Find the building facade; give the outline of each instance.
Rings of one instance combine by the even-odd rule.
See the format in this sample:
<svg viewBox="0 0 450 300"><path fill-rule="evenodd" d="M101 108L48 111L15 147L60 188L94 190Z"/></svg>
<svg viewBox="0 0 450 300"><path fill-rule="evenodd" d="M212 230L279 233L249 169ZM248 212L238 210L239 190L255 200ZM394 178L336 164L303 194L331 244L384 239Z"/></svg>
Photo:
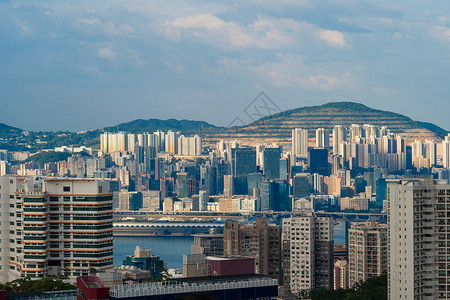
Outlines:
<svg viewBox="0 0 450 300"><path fill-rule="evenodd" d="M225 222L223 237L224 239L224 255L231 255L250 256L255 257L256 273L264 275L268 275L275 279L279 280L281 273L281 230L279 226L275 225L268 225L264 218L259 218L252 224L239 224L239 222L229 220Z"/></svg>
<svg viewBox="0 0 450 300"><path fill-rule="evenodd" d="M283 285L295 294L303 290L318 289L322 288L329 289L333 289L333 270L334 266L333 251L334 240L333 239L333 217L329 216L324 216L310 213L284 219L282 229L283 265Z"/></svg>
<svg viewBox="0 0 450 300"><path fill-rule="evenodd" d="M94 268L98 271L107 270L113 268L113 242L112 215L113 195L109 189L109 182L90 179L70 179L19 177L0 177L2 211L1 218L1 233L2 246L0 266L2 270L0 277L1 282L10 281L22 276L27 276L31 278L43 278L53 275L64 275L70 278L88 274L90 269Z"/></svg>
<svg viewBox="0 0 450 300"><path fill-rule="evenodd" d="M449 242L447 232L450 232L450 187L445 180L435 180L427 178L403 179L388 184L387 200L389 239L388 299L450 299L450 259Z"/></svg>
<svg viewBox="0 0 450 300"><path fill-rule="evenodd" d="M360 281L364 281L372 277L378 276L387 271L388 242L387 239L387 225L369 221L363 224L354 224L348 231L348 243L349 285L352 286Z"/></svg>

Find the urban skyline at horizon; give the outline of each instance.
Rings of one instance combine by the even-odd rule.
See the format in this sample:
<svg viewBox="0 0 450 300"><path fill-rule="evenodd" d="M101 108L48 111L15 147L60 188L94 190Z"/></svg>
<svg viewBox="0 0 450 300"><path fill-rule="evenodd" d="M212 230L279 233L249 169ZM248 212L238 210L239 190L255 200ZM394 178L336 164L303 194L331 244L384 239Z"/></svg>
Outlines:
<svg viewBox="0 0 450 300"><path fill-rule="evenodd" d="M0 73L3 109L10 112L3 117L2 123L28 130L67 130L74 131L94 129L142 118L203 120L218 126L225 126L241 113L260 91L266 92L282 110L340 101L355 101L377 109L399 112L413 119L433 123L444 128L450 128L445 113L448 107L446 84L449 43L450 18L444 13L449 4L445 2L403 4L390 1L337 3L333 1L316 3L308 1L293 2L285 1L274 4L270 2L219 3L181 1L168 5L134 0L124 5L116 0L106 3L81 1L75 5L57 2L7 1L0 4L1 27L0 36L4 42L0 50Z"/></svg>

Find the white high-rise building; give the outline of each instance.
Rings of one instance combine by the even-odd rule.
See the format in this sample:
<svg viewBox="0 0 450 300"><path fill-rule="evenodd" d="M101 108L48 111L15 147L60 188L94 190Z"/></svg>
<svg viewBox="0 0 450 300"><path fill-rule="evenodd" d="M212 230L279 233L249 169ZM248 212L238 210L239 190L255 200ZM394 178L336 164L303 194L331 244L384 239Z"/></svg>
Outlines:
<svg viewBox="0 0 450 300"><path fill-rule="evenodd" d="M177 146L179 133L169 130L165 135L165 152L170 153L177 153L178 148Z"/></svg>
<svg viewBox="0 0 450 300"><path fill-rule="evenodd" d="M434 141L430 141L429 140L425 141L425 157L429 160L430 166L432 166L436 164L437 154L437 149L436 144Z"/></svg>
<svg viewBox="0 0 450 300"><path fill-rule="evenodd" d="M310 213L294 217L283 219L282 233L283 261L283 281L286 288L290 289L291 292L297 293L303 290L318 289L322 288L333 289L333 270L334 266L333 251L334 246L333 233L333 217L318 215Z"/></svg>
<svg viewBox="0 0 450 300"><path fill-rule="evenodd" d="M347 141L347 131L345 127L341 125L336 125L333 130L333 154L339 154L339 145L343 142Z"/></svg>
<svg viewBox="0 0 450 300"><path fill-rule="evenodd" d="M308 130L297 128L293 130L292 131L292 151L295 157L301 157L305 158L308 157Z"/></svg>
<svg viewBox="0 0 450 300"><path fill-rule="evenodd" d="M0 178L1 211L0 254L0 282L10 281L19 277L42 278L54 275L65 275L72 279L78 276L88 275L90 269L94 268L98 271L113 269L113 238L112 217L113 195L109 189L109 182L90 179L75 179L20 177L5 176Z"/></svg>
<svg viewBox="0 0 450 300"><path fill-rule="evenodd" d="M450 140L446 138L443 142L442 140L442 163L444 168L450 168Z"/></svg>
<svg viewBox="0 0 450 300"><path fill-rule="evenodd" d="M388 282L388 299L450 299L450 235L446 235L450 230L450 222L448 222L450 214L450 186L446 180L434 180L429 178L402 179L398 181L389 183L387 196L388 200L389 263Z"/></svg>
<svg viewBox="0 0 450 300"><path fill-rule="evenodd" d="M318 128L316 131L316 147L322 147L328 149L329 147L329 131L326 129L322 128Z"/></svg>

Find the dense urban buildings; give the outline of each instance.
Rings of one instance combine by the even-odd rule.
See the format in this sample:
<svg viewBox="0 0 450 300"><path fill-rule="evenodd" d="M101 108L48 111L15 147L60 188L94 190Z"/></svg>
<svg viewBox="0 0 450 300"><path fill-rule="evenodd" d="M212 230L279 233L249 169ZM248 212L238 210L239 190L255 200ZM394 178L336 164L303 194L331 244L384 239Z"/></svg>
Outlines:
<svg viewBox="0 0 450 300"><path fill-rule="evenodd" d="M292 131L292 147L287 143L262 143L249 147L235 141L222 141L206 144L200 136L187 137L175 131L134 134L122 132L101 134L101 151L85 147L56 147L56 151L65 155L63 160L46 163L32 161L14 165L10 160L30 156L24 152L0 151L0 161L1 224L0 281L5 282L23 276L38 278L64 274L72 279L89 273L93 268L97 273L113 269L113 228L124 235L194 235L192 254L185 260L188 273L197 276L229 275L229 266L254 260L254 272L274 278L290 292L303 293L311 289L334 289L351 287L363 280L388 272L390 299L426 298L447 298L445 264L448 246L445 241L447 188L450 171L447 165L450 136L443 141L416 141L410 144L384 127L354 124L349 127L338 125L310 132L299 128ZM162 262L155 255L145 252L126 258L125 268L145 269L145 261L153 261L153 270L142 270L125 277L129 280L141 280L147 277L158 278ZM353 220L361 216L366 223L345 223L345 248L334 258L334 219L331 214ZM193 214L192 223L177 228L177 224L150 226L150 215L159 213L179 215ZM112 224L113 213L149 217L138 223L127 219ZM404 179L420 175L436 179ZM223 230L223 234L212 231L207 234L209 228ZM204 220L205 215L212 217L210 224ZM388 224L382 224L388 212Z"/></svg>

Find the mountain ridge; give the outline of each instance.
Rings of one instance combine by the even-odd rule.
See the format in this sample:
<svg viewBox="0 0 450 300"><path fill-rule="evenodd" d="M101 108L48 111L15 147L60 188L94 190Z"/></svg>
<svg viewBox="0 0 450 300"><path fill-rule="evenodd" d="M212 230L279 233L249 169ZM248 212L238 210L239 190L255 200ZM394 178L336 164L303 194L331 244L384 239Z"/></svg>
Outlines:
<svg viewBox="0 0 450 300"><path fill-rule="evenodd" d="M265 140L268 142L288 142L291 134L291 130L295 128L303 128L312 131L318 128L332 129L336 125L341 125L349 127L353 124L368 124L388 127L392 132L401 135L410 142L415 139L424 140L429 139L440 140L444 138L447 133L447 131L434 124L414 121L410 117L394 112L376 109L371 108L361 103L346 101L332 102L320 105L301 107L288 110L264 117L247 125L225 129L215 134L207 134L206 140L214 141L219 139L220 135L224 136L228 139L235 139L249 143L256 144Z"/></svg>
<svg viewBox="0 0 450 300"><path fill-rule="evenodd" d="M189 120L185 119L179 120L172 118L164 120L160 119L151 118L146 120L144 119L138 119L116 125L117 126L104 127L103 130L109 131L113 130L117 130L125 131L133 133L140 132L150 132L158 130L165 130L169 129L176 130L195 130L207 128L220 128L212 124L202 121Z"/></svg>
<svg viewBox="0 0 450 300"><path fill-rule="evenodd" d="M398 113L371 108L361 103L345 101L327 103L322 105L306 106L288 110L264 117L247 125L229 128L217 126L204 121L197 121L184 119L180 120L170 118L165 120L153 118L147 119L138 119L112 126L81 132L37 132L27 131L0 123L0 137L4 139L0 144L0 149L26 149L30 150L49 149L63 145L70 146L83 145L91 147L98 147L100 134L106 131L115 132L119 130L132 133L153 132L157 130L174 130L186 135L200 134L208 144L222 139L229 140L238 140L245 144L251 145L261 143L289 143L291 136L291 130L295 128L309 129L313 140L313 130L320 128L332 129L334 125L352 126L350 124L369 124L388 127L393 133L402 135L408 141L432 139L437 140L443 139L447 135L448 131L432 123L415 121L408 117Z"/></svg>

